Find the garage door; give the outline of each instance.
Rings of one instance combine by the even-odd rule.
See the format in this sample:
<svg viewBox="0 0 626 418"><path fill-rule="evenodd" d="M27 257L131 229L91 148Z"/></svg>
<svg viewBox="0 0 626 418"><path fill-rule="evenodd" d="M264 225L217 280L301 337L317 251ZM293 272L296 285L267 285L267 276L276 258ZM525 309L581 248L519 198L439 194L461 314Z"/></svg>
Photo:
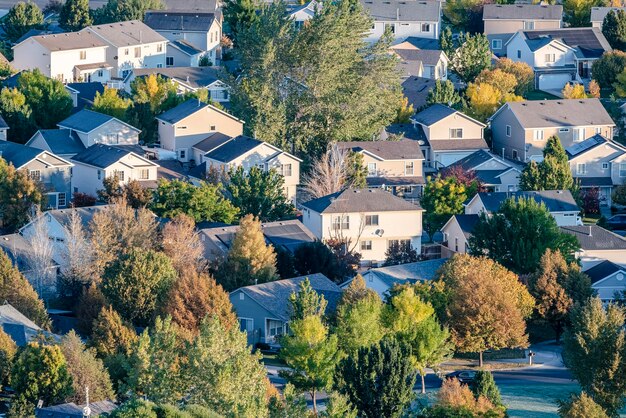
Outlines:
<svg viewBox="0 0 626 418"><path fill-rule="evenodd" d="M545 74L539 76L539 86L538 86L540 90L562 90L565 85L566 84L571 81L571 74Z"/></svg>

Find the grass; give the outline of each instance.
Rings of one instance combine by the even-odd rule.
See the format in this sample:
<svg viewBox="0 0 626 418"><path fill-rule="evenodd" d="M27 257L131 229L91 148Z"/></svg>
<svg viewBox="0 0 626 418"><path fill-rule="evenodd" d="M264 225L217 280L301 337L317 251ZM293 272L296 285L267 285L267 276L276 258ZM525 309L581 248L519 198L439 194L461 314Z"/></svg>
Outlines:
<svg viewBox="0 0 626 418"><path fill-rule="evenodd" d="M524 97L528 100L549 100L558 99L558 97L543 91L538 90L534 90L529 92Z"/></svg>
<svg viewBox="0 0 626 418"><path fill-rule="evenodd" d="M263 364L267 365L284 367L286 364L283 360L279 358L277 354L263 354L262 360Z"/></svg>
<svg viewBox="0 0 626 418"><path fill-rule="evenodd" d="M557 416L557 400L566 398L572 393L577 393L581 390L577 384L574 383L570 384L554 384L532 385L528 386L503 384L499 385L503 401L508 408L508 413L510 418L544 418Z"/></svg>

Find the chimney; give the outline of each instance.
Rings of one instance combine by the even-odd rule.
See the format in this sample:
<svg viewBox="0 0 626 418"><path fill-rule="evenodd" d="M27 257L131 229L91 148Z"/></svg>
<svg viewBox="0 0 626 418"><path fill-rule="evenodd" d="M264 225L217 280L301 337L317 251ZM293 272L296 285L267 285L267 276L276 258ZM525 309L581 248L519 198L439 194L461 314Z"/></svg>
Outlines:
<svg viewBox="0 0 626 418"><path fill-rule="evenodd" d="M400 12L399 14L399 8L397 8L396 10L397 14L396 12L396 19L399 21L400 20L399 17Z"/></svg>
<svg viewBox="0 0 626 418"><path fill-rule="evenodd" d="M588 236L591 237L592 235L592 228L590 224L588 227Z"/></svg>

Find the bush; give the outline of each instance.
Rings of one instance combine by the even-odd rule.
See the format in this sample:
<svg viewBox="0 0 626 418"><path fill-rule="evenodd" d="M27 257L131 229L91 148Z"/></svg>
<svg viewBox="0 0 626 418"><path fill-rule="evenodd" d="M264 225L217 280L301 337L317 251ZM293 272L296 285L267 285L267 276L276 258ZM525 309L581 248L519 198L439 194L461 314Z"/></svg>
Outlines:
<svg viewBox="0 0 626 418"><path fill-rule="evenodd" d="M594 62L592 66L592 71L594 78L598 83L600 87L605 89L612 88L612 86L616 81L617 77L626 67L626 53L617 50L605 53L602 57Z"/></svg>
<svg viewBox="0 0 626 418"><path fill-rule="evenodd" d="M75 192L73 195L73 200L72 200L74 208L75 207L85 207L94 206L96 202L97 198L94 196L85 193Z"/></svg>

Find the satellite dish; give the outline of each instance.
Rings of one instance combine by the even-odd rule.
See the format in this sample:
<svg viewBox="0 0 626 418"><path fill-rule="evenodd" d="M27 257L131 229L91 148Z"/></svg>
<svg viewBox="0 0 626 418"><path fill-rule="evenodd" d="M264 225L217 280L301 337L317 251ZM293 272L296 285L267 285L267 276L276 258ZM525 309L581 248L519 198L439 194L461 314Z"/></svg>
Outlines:
<svg viewBox="0 0 626 418"><path fill-rule="evenodd" d="M382 237L384 233L384 230L383 229L380 229L376 230L375 234L378 236Z"/></svg>
<svg viewBox="0 0 626 418"><path fill-rule="evenodd" d="M83 417L90 417L91 415L91 408L89 406L85 406L83 409Z"/></svg>
<svg viewBox="0 0 626 418"><path fill-rule="evenodd" d="M425 141L423 140L418 140L418 144L420 145L424 145L425 143Z"/></svg>

